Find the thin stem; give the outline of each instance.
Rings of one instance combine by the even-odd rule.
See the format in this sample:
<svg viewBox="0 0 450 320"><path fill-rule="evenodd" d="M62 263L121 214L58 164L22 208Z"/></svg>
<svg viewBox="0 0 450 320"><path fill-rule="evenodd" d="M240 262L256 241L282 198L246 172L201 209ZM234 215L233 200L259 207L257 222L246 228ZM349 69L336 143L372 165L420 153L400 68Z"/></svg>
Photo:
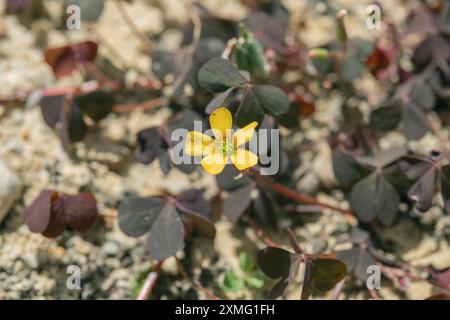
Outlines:
<svg viewBox="0 0 450 320"><path fill-rule="evenodd" d="M303 194L299 192L284 186L276 182L265 176L261 175L258 171L254 169L250 169L249 172L253 174L257 182L277 192L290 199L299 203L305 204L316 205L329 209L334 210L349 216L353 216L355 214L349 209L345 209L328 204L322 202L316 199L315 197Z"/></svg>
<svg viewBox="0 0 450 320"><path fill-rule="evenodd" d="M298 242L297 238L296 238L295 234L292 229L288 228L287 230L289 239L293 248L295 252L295 253L299 254L303 254L304 253Z"/></svg>
<svg viewBox="0 0 450 320"><path fill-rule="evenodd" d="M373 301L374 300L380 300L380 296L378 294L375 290L371 288L367 288L370 295Z"/></svg>
<svg viewBox="0 0 450 320"><path fill-rule="evenodd" d="M154 271L150 272L147 276L139 294L136 300L148 300L159 277L162 266L164 260L161 260L156 266Z"/></svg>
<svg viewBox="0 0 450 320"><path fill-rule="evenodd" d="M331 299L334 300L338 300L340 293L341 293L348 278L349 277L346 277L338 283L335 288L332 295Z"/></svg>
<svg viewBox="0 0 450 320"><path fill-rule="evenodd" d="M390 279L395 285L397 279L402 276L407 278L412 281L425 281L429 283L429 284L437 289L445 291L446 293L450 293L450 289L449 289L427 277L415 274L411 271L414 267L409 265L405 263L404 267L411 270L406 270L402 268L397 268L384 266L383 264L379 263L380 269L386 277Z"/></svg>
<svg viewBox="0 0 450 320"><path fill-rule="evenodd" d="M280 247L281 245L273 241L258 225L254 219L247 215L246 215L242 217L243 221L247 222L248 224L253 230L256 236L263 242L268 246L273 247Z"/></svg>

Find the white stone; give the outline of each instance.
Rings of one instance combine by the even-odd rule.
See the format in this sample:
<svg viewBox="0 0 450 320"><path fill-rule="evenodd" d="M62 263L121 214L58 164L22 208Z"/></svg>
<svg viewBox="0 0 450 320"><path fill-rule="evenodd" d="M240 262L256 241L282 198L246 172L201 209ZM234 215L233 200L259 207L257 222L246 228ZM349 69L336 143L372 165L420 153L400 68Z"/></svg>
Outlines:
<svg viewBox="0 0 450 320"><path fill-rule="evenodd" d="M18 176L0 160L0 224L8 213L16 201L20 197L22 186L22 184Z"/></svg>

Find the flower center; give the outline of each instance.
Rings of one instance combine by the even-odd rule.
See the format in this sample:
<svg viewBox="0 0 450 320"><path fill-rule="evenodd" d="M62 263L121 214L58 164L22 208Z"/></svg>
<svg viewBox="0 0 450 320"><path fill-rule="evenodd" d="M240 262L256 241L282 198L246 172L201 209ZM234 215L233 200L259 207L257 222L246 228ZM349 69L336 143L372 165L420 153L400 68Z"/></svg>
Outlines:
<svg viewBox="0 0 450 320"><path fill-rule="evenodd" d="M220 153L225 157L228 157L232 155L234 150L233 149L233 144L232 142L227 140L228 141L222 141L218 142L216 146L216 150Z"/></svg>

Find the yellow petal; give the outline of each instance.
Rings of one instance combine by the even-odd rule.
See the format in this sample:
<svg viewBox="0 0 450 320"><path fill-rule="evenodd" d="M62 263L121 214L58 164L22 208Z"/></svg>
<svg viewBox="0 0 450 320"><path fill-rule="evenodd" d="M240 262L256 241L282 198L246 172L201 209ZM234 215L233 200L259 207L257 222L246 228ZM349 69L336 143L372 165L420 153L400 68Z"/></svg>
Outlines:
<svg viewBox="0 0 450 320"><path fill-rule="evenodd" d="M194 131L190 131L187 136L185 150L186 154L193 156L200 156L208 154L213 146L214 139L204 134Z"/></svg>
<svg viewBox="0 0 450 320"><path fill-rule="evenodd" d="M221 173L227 163L227 158L220 154L220 153L213 151L213 152L204 158L202 159L201 164L205 171L210 174L215 175Z"/></svg>
<svg viewBox="0 0 450 320"><path fill-rule="evenodd" d="M256 165L258 161L258 156L255 154L245 149L237 149L234 154L232 158L232 161L236 168L241 171L247 169Z"/></svg>
<svg viewBox="0 0 450 320"><path fill-rule="evenodd" d="M248 142L252 137L258 124L257 122L253 122L242 128L237 130L233 136L233 143L235 147L241 146L242 145Z"/></svg>
<svg viewBox="0 0 450 320"><path fill-rule="evenodd" d="M233 121L231 112L225 107L220 107L212 112L209 118L211 128L217 140L225 140L227 135L227 130L229 131L231 130Z"/></svg>

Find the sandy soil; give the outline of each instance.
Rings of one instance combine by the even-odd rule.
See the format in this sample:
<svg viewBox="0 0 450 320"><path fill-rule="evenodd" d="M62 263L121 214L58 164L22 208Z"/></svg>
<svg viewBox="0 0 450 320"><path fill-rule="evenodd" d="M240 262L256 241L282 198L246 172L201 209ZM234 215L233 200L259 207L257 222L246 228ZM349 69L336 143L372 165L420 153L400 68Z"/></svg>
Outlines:
<svg viewBox="0 0 450 320"><path fill-rule="evenodd" d="M139 130L165 121L170 114L165 108L145 112L138 110L126 115L111 114L96 128L91 130L87 139L76 145L77 159L69 157L63 150L57 137L43 122L39 108L18 104L0 107L0 158L21 180L20 196L0 226L0 299L73 299L113 299L132 298L135 294L136 280L154 264L145 252L144 239L129 238L121 233L114 219L105 224L99 222L85 235L67 232L56 240L47 239L38 234L32 234L23 223L22 216L24 207L31 203L43 187L68 192L87 191L95 194L102 214L115 217L117 205L126 193L132 192L144 195L158 194L162 189L176 193L192 186L207 187L206 196L211 198L218 191L213 178L194 174L189 176L173 170L167 177L162 174L156 161L148 167L135 162L134 154L136 146L135 135ZM49 67L42 61L42 50L35 42L54 45L77 39L85 39L93 36L83 31L64 33L53 29L49 21L39 21L29 30L20 24L14 16L1 17L5 33L0 39L0 97L30 91L52 85L67 85L77 83L82 78L78 74L55 81ZM305 130L298 134L298 142L307 141L313 146L304 154L304 162L298 172L292 173L299 178L297 188L334 202L344 202L342 193L333 189L338 185L332 171L329 146L324 141L341 116L340 96L318 102L316 112L312 118L303 121L302 126ZM438 268L450 266L450 249L447 238L450 233L450 222L439 209L434 208L420 219L420 224L427 225L426 229L414 223L405 212L398 224L383 231L386 238L395 243L395 255L418 264L431 264ZM193 253L194 278L210 289L217 290L226 269L240 273L237 257L242 250L252 254L262 245L244 225L233 225L222 217L217 223L217 237L212 243L199 238L194 240L197 249ZM351 225L338 212L325 211L323 215L299 218L300 222L295 231L305 249L310 252L317 252L331 249L338 240L345 238ZM109 2L99 22L98 31L113 46L120 49L121 55L142 70L148 70L150 62L139 41L123 23L116 7ZM138 28L150 36L161 33L165 29L164 22L169 19L185 20L187 15L180 1L156 1L136 1L127 7ZM154 293L154 298L205 298L177 273L175 261L169 259L164 265L162 274ZM307 32L299 36L310 46L318 46L333 36L333 20L327 17L310 21ZM425 282L415 282L403 292L393 289L386 281L380 294L384 298L405 298L422 299L432 294L432 288ZM336 2L358 14L348 22L352 34L367 38L376 37L358 28L366 1L341 0ZM241 18L246 10L236 1L206 0L205 4L223 16ZM67 265L78 264L82 270L82 290L67 290ZM401 1L382 1L395 16L399 23L406 17L408 5L398 6ZM410 146L423 153L431 149L436 142L432 136L427 136ZM367 298L367 293L356 286L345 289L341 298L356 299ZM228 298L262 298L263 291L244 290L236 294L229 294ZM302 15L305 1L288 0L284 2L294 15ZM380 144L386 147L404 142L403 136L390 134ZM298 299L301 290L295 289L285 295L290 299ZM377 89L369 78L362 87L369 91ZM101 47L101 52L117 60L107 49ZM49 8L57 9L56 1L49 1ZM273 233L274 238L283 243L287 240ZM175 35L166 33L168 39L180 39ZM320 186L326 186L331 192L321 192ZM175 41L166 46L177 46Z"/></svg>

